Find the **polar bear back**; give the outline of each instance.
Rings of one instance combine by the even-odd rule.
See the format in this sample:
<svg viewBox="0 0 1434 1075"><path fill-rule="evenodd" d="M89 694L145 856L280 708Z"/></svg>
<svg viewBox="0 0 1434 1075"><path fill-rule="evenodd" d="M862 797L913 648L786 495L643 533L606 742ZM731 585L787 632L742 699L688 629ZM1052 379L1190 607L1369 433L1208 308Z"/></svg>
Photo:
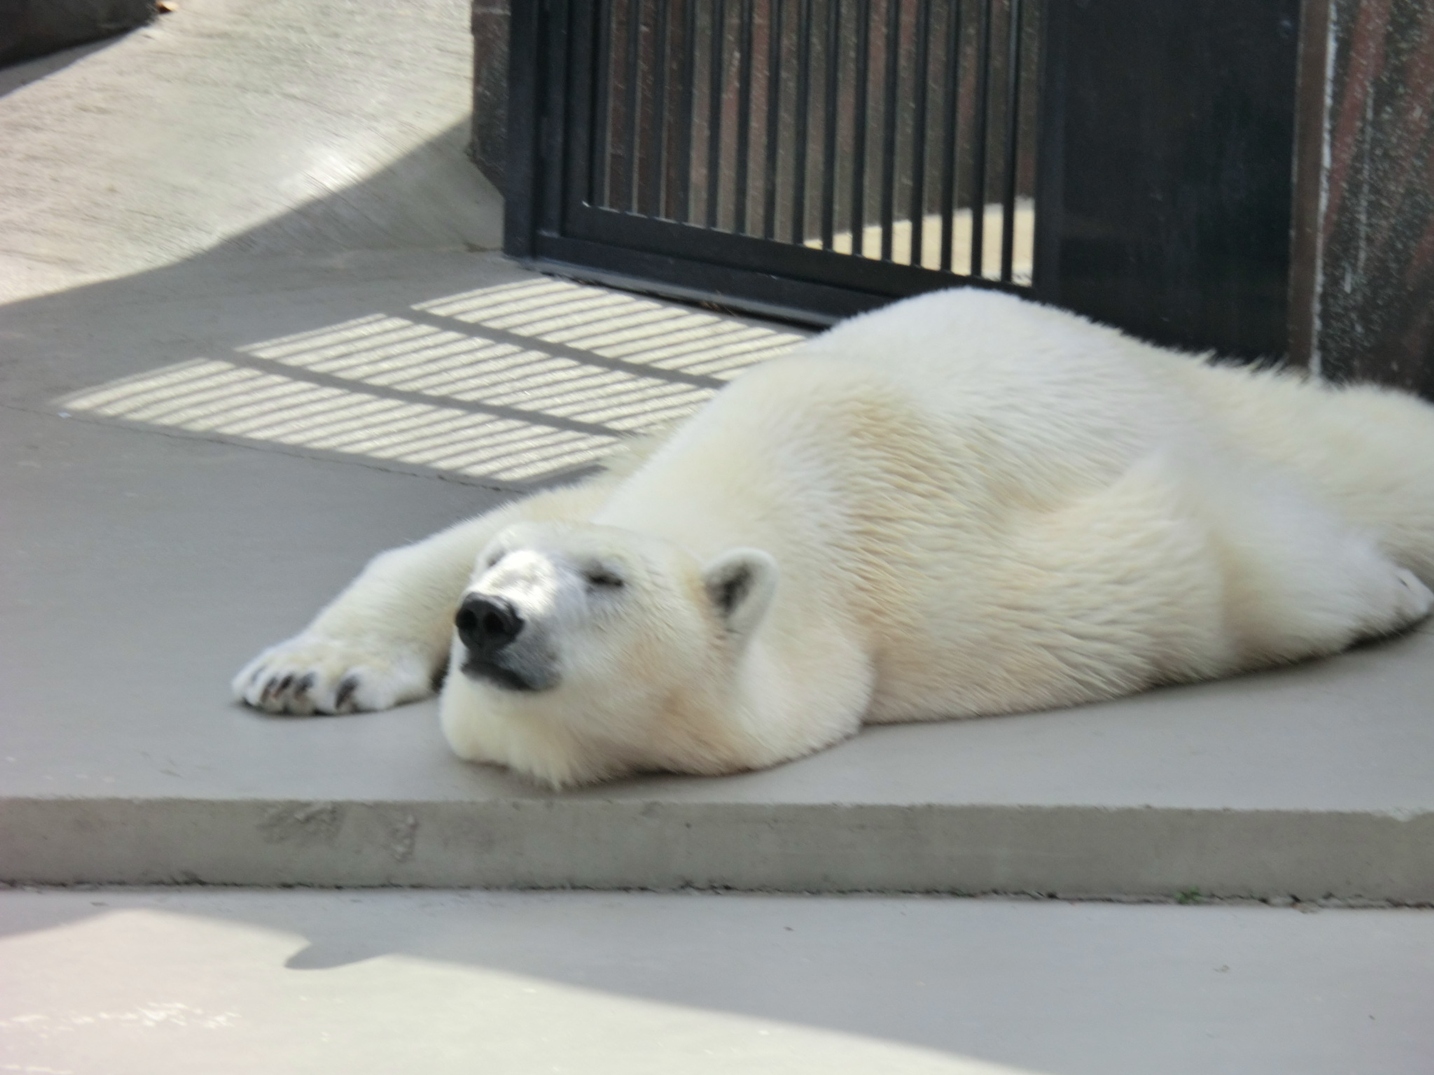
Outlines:
<svg viewBox="0 0 1434 1075"><path fill-rule="evenodd" d="M1191 401L1177 388L1171 365L1188 361L1079 318L997 293L971 289L935 293L846 322L791 354L746 374L689 423L617 492L595 521L671 537L702 555L714 555L730 544L785 545L807 534L823 548L865 511L892 510L903 493L923 496L942 492L960 501L962 515L1000 513L1014 506L1054 508L1115 482L1136 462L1161 448L1196 457L1208 451L1208 433ZM960 528L960 521L926 513L932 524Z"/></svg>

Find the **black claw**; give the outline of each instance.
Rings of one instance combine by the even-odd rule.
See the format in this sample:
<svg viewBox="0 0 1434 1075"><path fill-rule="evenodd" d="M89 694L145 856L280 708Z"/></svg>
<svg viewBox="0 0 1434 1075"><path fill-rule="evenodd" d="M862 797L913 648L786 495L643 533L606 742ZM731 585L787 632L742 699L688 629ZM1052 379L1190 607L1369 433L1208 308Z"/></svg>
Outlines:
<svg viewBox="0 0 1434 1075"><path fill-rule="evenodd" d="M301 677L294 685L293 692L296 697L302 697L306 695L312 687L315 681L315 673L311 672Z"/></svg>
<svg viewBox="0 0 1434 1075"><path fill-rule="evenodd" d="M288 690L295 678L293 674L286 674L277 687L277 691L281 693Z"/></svg>
<svg viewBox="0 0 1434 1075"><path fill-rule="evenodd" d="M335 699L335 710L342 710L345 706L351 700L359 685L359 680L355 677L351 676L343 678L338 687Z"/></svg>

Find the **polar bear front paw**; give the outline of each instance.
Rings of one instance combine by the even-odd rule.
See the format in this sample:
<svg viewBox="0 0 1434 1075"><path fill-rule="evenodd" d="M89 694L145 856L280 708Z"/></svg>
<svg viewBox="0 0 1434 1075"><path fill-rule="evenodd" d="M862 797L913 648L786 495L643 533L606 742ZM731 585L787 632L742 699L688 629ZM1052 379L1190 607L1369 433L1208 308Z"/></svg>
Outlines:
<svg viewBox="0 0 1434 1075"><path fill-rule="evenodd" d="M236 699L273 714L329 714L382 710L434 694L433 674L422 657L410 652L393 652L376 642L365 643L308 634L303 634L265 650L245 667L231 683Z"/></svg>

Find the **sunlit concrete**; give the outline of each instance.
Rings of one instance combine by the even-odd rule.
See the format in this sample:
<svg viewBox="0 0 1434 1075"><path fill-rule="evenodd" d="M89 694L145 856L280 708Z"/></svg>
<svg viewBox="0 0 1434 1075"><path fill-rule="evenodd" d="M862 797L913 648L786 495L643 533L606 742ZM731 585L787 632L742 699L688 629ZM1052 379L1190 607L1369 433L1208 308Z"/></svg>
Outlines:
<svg viewBox="0 0 1434 1075"><path fill-rule="evenodd" d="M1005 228L1003 203L987 203L982 214L983 242L979 267L973 265L973 211L969 208L954 211L948 230L940 214L926 214L921 222L920 250L913 250L916 231L911 220L895 220L892 225L889 258L899 264L918 264L926 268L939 269L943 267L942 250L947 249L948 267L964 274L974 266L980 269L975 275L994 280L1002 279L1002 236ZM1034 262L1035 220L1034 202L1028 198L1017 199L1012 216L1011 279L1019 284L1030 284ZM881 224L872 224L862 229L862 247L859 256L880 260L886 251ZM853 231L847 230L833 233L831 248L840 253L853 253ZM808 239L805 246L821 248L822 239Z"/></svg>
<svg viewBox="0 0 1434 1075"><path fill-rule="evenodd" d="M1434 1044L1427 1000L1434 987L1434 911L1298 911L1242 906L1131 906L934 899L807 898L677 895L99 891L0 894L0 1063L7 1070L103 1075L209 1072L447 1072L724 1073L733 1072L970 1075L1340 1075L1425 1075Z"/></svg>
<svg viewBox="0 0 1434 1075"><path fill-rule="evenodd" d="M511 279L414 305L399 316L380 312L304 332L232 347L227 359L194 358L71 394L57 402L62 413L118 419L128 424L330 452L510 483L550 479L594 465L629 435L665 427L691 414L730 378L800 342L799 334L555 279L537 278L487 263L478 271Z"/></svg>

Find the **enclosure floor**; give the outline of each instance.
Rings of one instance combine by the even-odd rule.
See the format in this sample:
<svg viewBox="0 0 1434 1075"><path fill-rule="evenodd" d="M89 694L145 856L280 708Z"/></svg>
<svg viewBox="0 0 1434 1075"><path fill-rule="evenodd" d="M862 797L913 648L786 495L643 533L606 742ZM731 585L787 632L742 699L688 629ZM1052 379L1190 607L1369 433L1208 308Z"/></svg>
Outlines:
<svg viewBox="0 0 1434 1075"><path fill-rule="evenodd" d="M1434 1041L1426 1009L1434 984L1434 911L1301 911L1243 906L1126 906L954 899L554 893L143 891L0 893L0 1060L7 1070L103 1075L188 1075L194 1073L572 1072L633 1075L816 1075L1347 1075L1425 1075Z"/></svg>

